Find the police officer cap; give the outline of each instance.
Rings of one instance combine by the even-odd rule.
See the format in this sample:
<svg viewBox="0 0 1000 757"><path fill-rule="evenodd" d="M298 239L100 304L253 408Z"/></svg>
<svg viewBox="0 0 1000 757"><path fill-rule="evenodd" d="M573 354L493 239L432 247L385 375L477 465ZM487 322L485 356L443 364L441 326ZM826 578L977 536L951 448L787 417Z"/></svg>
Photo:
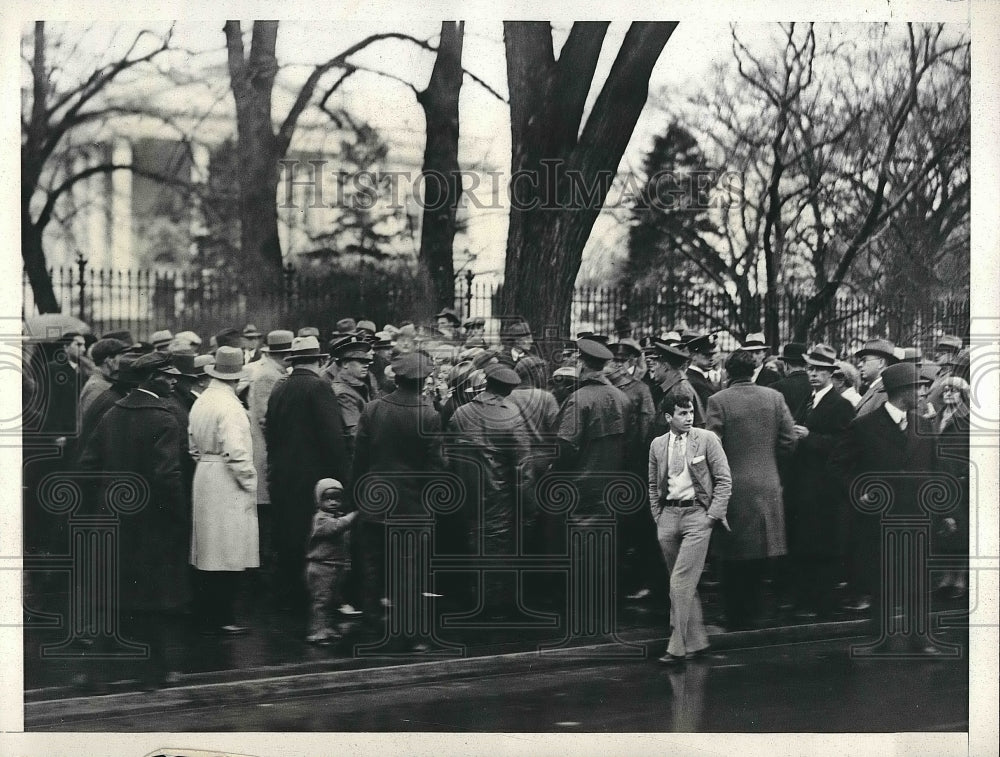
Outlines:
<svg viewBox="0 0 1000 757"><path fill-rule="evenodd" d="M609 349L599 342L589 339L580 339L577 343L577 347L581 355L597 360L607 361L613 358L613 355Z"/></svg>
<svg viewBox="0 0 1000 757"><path fill-rule="evenodd" d="M485 373L487 380L511 386L517 386L522 382L516 371L505 365L498 362L486 366Z"/></svg>
<svg viewBox="0 0 1000 757"><path fill-rule="evenodd" d="M153 373L158 372L167 374L180 375L180 371L174 366L170 356L166 353L153 352L140 356L132 365L132 372L137 375L150 375Z"/></svg>
<svg viewBox="0 0 1000 757"><path fill-rule="evenodd" d="M371 352L372 348L371 343L361 335L350 335L332 341L330 345L330 353L335 359L342 360L351 360L370 361L372 358Z"/></svg>
<svg viewBox="0 0 1000 757"><path fill-rule="evenodd" d="M399 356L392 364L392 368L395 375L401 378L413 380L422 381L433 372L434 367L433 362L427 355L421 352L412 352Z"/></svg>

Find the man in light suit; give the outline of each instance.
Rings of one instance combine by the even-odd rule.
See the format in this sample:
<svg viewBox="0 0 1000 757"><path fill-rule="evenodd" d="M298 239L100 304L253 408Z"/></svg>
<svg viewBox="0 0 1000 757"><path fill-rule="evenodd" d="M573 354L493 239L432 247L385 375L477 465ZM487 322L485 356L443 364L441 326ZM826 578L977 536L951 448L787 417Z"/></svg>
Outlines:
<svg viewBox="0 0 1000 757"><path fill-rule="evenodd" d="M712 532L718 522L728 529L726 515L731 489L731 477L728 462L718 437L711 432L694 428L694 395L679 390L665 396L661 407L669 424L669 431L650 444L648 478L650 503L657 529L658 540L666 563L670 588L670 615L673 628L666 653L659 661L668 665L677 665L707 649L708 643L697 587L704 565Z"/></svg>

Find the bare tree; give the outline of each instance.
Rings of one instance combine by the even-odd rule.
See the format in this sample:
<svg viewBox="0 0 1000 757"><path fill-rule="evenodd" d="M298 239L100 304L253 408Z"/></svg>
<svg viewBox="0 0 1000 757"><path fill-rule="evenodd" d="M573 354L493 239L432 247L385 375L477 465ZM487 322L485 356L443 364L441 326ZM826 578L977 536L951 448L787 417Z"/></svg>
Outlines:
<svg viewBox="0 0 1000 757"><path fill-rule="evenodd" d="M47 58L45 21L36 21L31 37L32 53L28 63L31 74L30 108L22 116L21 171L21 227L22 257L39 313L58 312L60 307L53 290L44 252L44 232L53 219L58 203L78 183L98 174L121 170L131 170L133 166L103 161L59 172L53 184L47 185L43 178L71 132L100 122L112 115L135 110L104 102L103 98L116 80L126 72L148 64L170 48L172 29L162 36L148 30L140 31L122 56L112 61L95 66L84 79L61 87Z"/></svg>
<svg viewBox="0 0 1000 757"><path fill-rule="evenodd" d="M462 57L464 22L444 21L441 26L441 35L434 66L428 86L416 95L424 111L426 120L426 141L422 167L423 183L423 217L419 255L421 276L429 279L431 298L434 308L451 307L454 303L454 273L453 248L456 231L456 213L462 190L458 159L459 119L459 97L463 78ZM423 317L429 314L414 314Z"/></svg>
<svg viewBox="0 0 1000 757"><path fill-rule="evenodd" d="M547 22L505 22L504 31L511 113L512 155L512 206L510 214L502 303L503 312L521 315L537 328L553 327L568 333L572 295L584 248L646 101L650 73L676 26L675 22L633 23L628 30L607 79L585 123L582 117L609 23L603 22L575 22L557 60L554 52L551 25Z"/></svg>
<svg viewBox="0 0 1000 757"><path fill-rule="evenodd" d="M906 26L903 40L888 27L869 31L873 38L849 44L831 38L820 45L814 25L781 25L777 50L769 55L754 54L733 29L734 64L719 69L715 88L694 98L691 128L722 177L740 173L740 201L711 216L716 223L700 230L700 240L672 248L705 273L706 281L728 297L733 325L744 330L754 327L756 301L763 297L765 330L771 343L778 342L778 293L804 286L807 297L792 326L792 337L801 342L824 323L822 317L842 286L855 282L869 293L877 292L875 269L885 272L893 230L909 229L904 247L932 268L942 243L954 253L967 222L968 118L968 40L961 36L948 39L942 26ZM919 224L904 222L906 214L922 214ZM764 269L764 283L756 280L758 269Z"/></svg>

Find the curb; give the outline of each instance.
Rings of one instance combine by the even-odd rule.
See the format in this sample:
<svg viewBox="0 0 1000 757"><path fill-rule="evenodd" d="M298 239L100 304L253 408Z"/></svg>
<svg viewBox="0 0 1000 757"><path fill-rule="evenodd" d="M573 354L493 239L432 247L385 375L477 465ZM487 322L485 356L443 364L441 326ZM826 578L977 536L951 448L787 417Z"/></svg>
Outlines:
<svg viewBox="0 0 1000 757"><path fill-rule="evenodd" d="M24 729L31 730L120 716L149 714L166 710L193 710L230 704L248 705L283 698L314 696L328 693L430 683L476 677L546 671L586 664L598 664L647 659L668 642L668 636L643 629L621 634L607 642L583 646L421 661L419 656L409 656L404 663L344 669L344 661L299 663L242 670L182 675L178 685L151 692L128 692L80 697L68 688L25 691ZM866 619L709 634L713 650L739 649L863 635L870 623ZM40 695L57 695L65 692L64 698L40 699ZM392 660L385 657L372 660Z"/></svg>

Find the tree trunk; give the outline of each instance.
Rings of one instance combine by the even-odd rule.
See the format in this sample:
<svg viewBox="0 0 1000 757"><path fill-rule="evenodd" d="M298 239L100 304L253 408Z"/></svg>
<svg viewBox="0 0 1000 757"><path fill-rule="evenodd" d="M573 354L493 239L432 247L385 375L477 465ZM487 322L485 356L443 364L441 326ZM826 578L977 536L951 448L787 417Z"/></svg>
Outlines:
<svg viewBox="0 0 1000 757"><path fill-rule="evenodd" d="M417 95L426 117L426 143L422 169L424 202L419 259L422 277L430 289L425 300L436 309L454 306L454 275L453 248L456 231L456 212L462 189L458 160L459 120L459 97L463 79L462 58L464 22L444 21L441 26L441 36L435 63L427 88ZM418 314L426 318L430 313Z"/></svg>
<svg viewBox="0 0 1000 757"><path fill-rule="evenodd" d="M545 22L506 22L504 35L510 95L512 142L511 207L501 308L504 315L524 317L536 333L551 337L569 334L572 298L584 247L603 204L647 97L649 75L677 23L633 23L582 131L581 120L608 24L591 22L575 23L557 61L554 57L550 25Z"/></svg>
<svg viewBox="0 0 1000 757"><path fill-rule="evenodd" d="M265 287L280 281L282 270L282 254L278 235L276 201L279 152L272 122L271 103L273 86L277 70L275 51L278 21L254 21L250 54L245 57L239 21L228 21L225 26L231 87L234 96L237 118L237 153L239 162L241 249L247 263L241 274L247 284Z"/></svg>
<svg viewBox="0 0 1000 757"><path fill-rule="evenodd" d="M57 313L61 310L53 289L51 278L47 269L42 240L42 232L36 228L25 208L22 208L22 258L32 291L35 304L39 313Z"/></svg>

